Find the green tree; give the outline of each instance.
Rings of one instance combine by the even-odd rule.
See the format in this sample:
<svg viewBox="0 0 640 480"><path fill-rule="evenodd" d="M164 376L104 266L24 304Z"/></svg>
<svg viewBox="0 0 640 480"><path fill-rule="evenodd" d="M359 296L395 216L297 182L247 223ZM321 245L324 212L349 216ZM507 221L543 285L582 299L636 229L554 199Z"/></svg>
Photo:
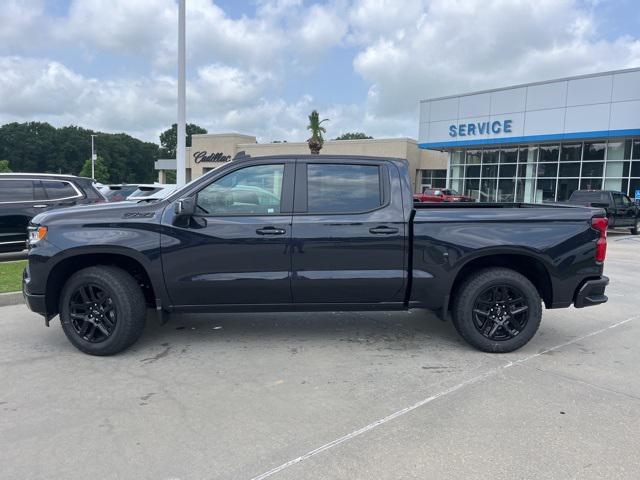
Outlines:
<svg viewBox="0 0 640 480"><path fill-rule="evenodd" d="M334 139L337 140L348 140L369 139L373 139L373 137L369 136L362 132L348 132L343 134L336 138Z"/></svg>
<svg viewBox="0 0 640 480"><path fill-rule="evenodd" d="M328 119L319 120L319 113L315 110L308 116L309 124L306 128L311 131L312 135L307 141L311 152L311 154L319 154L324 142L323 133L326 133L326 129L321 124L325 122L330 120Z"/></svg>
<svg viewBox="0 0 640 480"><path fill-rule="evenodd" d="M0 160L0 173L11 173L12 171L10 168L8 160Z"/></svg>
<svg viewBox="0 0 640 480"><path fill-rule="evenodd" d="M160 134L161 154L165 158L169 158L171 159L176 158L177 136L177 124L173 124L172 127L166 130ZM186 146L189 147L192 145L192 134L204 134L208 133L207 130L195 124L186 124Z"/></svg>
<svg viewBox="0 0 640 480"><path fill-rule="evenodd" d="M96 159L94 168L95 172L95 181L102 183L110 183L109 171L103 159L99 155ZM79 176L91 178L92 168L92 164L91 159L87 159L84 163L79 173Z"/></svg>

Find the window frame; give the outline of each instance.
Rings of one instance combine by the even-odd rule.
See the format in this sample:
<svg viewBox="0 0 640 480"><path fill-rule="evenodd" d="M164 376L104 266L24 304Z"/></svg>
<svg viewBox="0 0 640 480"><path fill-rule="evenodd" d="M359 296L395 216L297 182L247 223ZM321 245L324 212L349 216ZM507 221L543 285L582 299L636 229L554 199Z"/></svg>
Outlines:
<svg viewBox="0 0 640 480"><path fill-rule="evenodd" d="M387 162L377 162L373 160L363 160L332 158L311 160L306 159L296 162L294 204L293 215L322 216L330 215L333 216L358 215L367 214L381 210L389 206L391 194L390 179ZM382 203L377 207L372 209L360 211L340 212L308 212L308 180L307 167L309 164L314 165L346 165L369 166L377 167L379 174L379 184Z"/></svg>
<svg viewBox="0 0 640 480"><path fill-rule="evenodd" d="M247 162L239 163L236 167L222 172L210 181L201 185L195 190L189 193L189 196L195 197L195 204L197 205L197 197L200 192L231 174L243 169L259 166L280 165L284 166L283 173L282 188L280 202L280 212L275 214L237 213L222 213L218 214L201 212L197 210L193 215L194 217L207 218L238 217L268 217L289 216L292 214L293 194L293 187L295 162L288 159L271 158L265 161Z"/></svg>

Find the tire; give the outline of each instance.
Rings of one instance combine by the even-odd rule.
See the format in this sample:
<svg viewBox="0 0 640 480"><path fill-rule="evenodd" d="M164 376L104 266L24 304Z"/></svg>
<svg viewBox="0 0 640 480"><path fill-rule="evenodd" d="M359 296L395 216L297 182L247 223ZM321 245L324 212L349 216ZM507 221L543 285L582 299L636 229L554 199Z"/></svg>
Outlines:
<svg viewBox="0 0 640 480"><path fill-rule="evenodd" d="M77 271L64 285L60 299L60 318L63 331L71 343L82 352L92 355L107 356L121 352L137 341L143 331L146 318L146 303L141 288L133 277L120 268L109 266L96 266Z"/></svg>
<svg viewBox="0 0 640 480"><path fill-rule="evenodd" d="M469 276L457 290L454 297L452 316L455 328L465 341L479 350L494 353L504 353L513 351L522 347L534 336L540 325L542 313L542 303L540 295L535 286L524 276L512 270L504 268L488 268L476 272Z"/></svg>
<svg viewBox="0 0 640 480"><path fill-rule="evenodd" d="M634 226L630 229L631 235L638 235L640 226L640 219L636 219L635 222L636 222Z"/></svg>

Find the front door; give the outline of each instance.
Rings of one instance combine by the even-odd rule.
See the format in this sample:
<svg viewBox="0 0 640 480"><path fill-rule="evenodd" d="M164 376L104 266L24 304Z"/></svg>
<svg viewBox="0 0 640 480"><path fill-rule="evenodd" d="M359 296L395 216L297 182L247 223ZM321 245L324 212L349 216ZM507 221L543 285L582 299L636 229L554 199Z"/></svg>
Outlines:
<svg viewBox="0 0 640 480"><path fill-rule="evenodd" d="M297 163L292 245L292 288L294 303L362 303L401 302L405 277L405 232L399 174L394 166L385 162L350 160L348 164L329 159Z"/></svg>
<svg viewBox="0 0 640 480"><path fill-rule="evenodd" d="M285 304L291 302L290 278L291 266L289 243L291 236L291 215L294 163L288 160L277 163L259 163L240 167L219 176L196 193L197 213L184 223L171 218L171 212L165 215L161 245L165 280L168 291L174 305L218 305Z"/></svg>
<svg viewBox="0 0 640 480"><path fill-rule="evenodd" d="M614 205L616 211L615 218L615 227L630 226L634 226L636 222L636 217L634 204L631 201L627 196L621 193L613 193Z"/></svg>

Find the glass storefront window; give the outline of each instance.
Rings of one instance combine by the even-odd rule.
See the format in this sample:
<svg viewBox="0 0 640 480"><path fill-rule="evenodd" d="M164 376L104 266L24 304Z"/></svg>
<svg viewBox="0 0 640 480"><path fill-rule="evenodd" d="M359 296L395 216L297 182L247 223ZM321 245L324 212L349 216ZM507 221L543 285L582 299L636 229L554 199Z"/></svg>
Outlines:
<svg viewBox="0 0 640 480"><path fill-rule="evenodd" d="M559 145L541 145L538 150L539 150L538 162L557 162L559 154Z"/></svg>
<svg viewBox="0 0 640 480"><path fill-rule="evenodd" d="M579 179L560 179L558 182L557 202L567 201L573 191L578 190L579 184Z"/></svg>
<svg viewBox="0 0 640 480"><path fill-rule="evenodd" d="M619 141L609 141L607 145L607 160L627 160L631 158L631 140L621 140Z"/></svg>
<svg viewBox="0 0 640 480"><path fill-rule="evenodd" d="M483 153L483 157L482 160L483 164L496 163L498 163L499 157L499 150L495 149L485 149Z"/></svg>
<svg viewBox="0 0 640 480"><path fill-rule="evenodd" d="M518 158L518 148L507 148L500 150L500 160L499 158L500 163L516 163Z"/></svg>
<svg viewBox="0 0 640 480"><path fill-rule="evenodd" d="M640 159L640 140L635 140L633 143L633 149L632 158L635 159Z"/></svg>
<svg viewBox="0 0 640 480"><path fill-rule="evenodd" d="M640 179L631 179L629 183L629 195L632 199L635 198L635 192L640 189Z"/></svg>
<svg viewBox="0 0 640 480"><path fill-rule="evenodd" d="M463 164L464 162L464 150L456 150L451 153L451 163L454 164Z"/></svg>
<svg viewBox="0 0 640 480"><path fill-rule="evenodd" d="M582 143L576 143L574 144L562 144L561 147L560 162L571 162L580 161L582 156Z"/></svg>
<svg viewBox="0 0 640 480"><path fill-rule="evenodd" d="M640 161L633 161L631 165L631 176L634 177L640 177Z"/></svg>
<svg viewBox="0 0 640 480"><path fill-rule="evenodd" d="M499 179L498 183L497 202L515 202L515 181L512 179Z"/></svg>
<svg viewBox="0 0 640 480"><path fill-rule="evenodd" d="M538 164L537 175L539 177L547 178L551 177L555 178L557 176L557 172L558 164L556 163L547 163L545 164Z"/></svg>
<svg viewBox="0 0 640 480"><path fill-rule="evenodd" d="M490 179L482 179L481 183L479 202L496 202L496 188L497 178L492 178Z"/></svg>
<svg viewBox="0 0 640 480"><path fill-rule="evenodd" d="M537 183L536 192L536 202L551 202L555 201L556 181L555 179L538 179Z"/></svg>
<svg viewBox="0 0 640 480"><path fill-rule="evenodd" d="M559 169L559 177L580 177L580 162L572 162L570 163L561 163Z"/></svg>
<svg viewBox="0 0 640 480"><path fill-rule="evenodd" d="M497 177L498 175L498 165L496 164L490 164L488 165L483 163L482 170L482 176L483 178L488 177Z"/></svg>
<svg viewBox="0 0 640 480"><path fill-rule="evenodd" d="M604 162L583 162L582 169L582 177L602 177L603 174Z"/></svg>
<svg viewBox="0 0 640 480"><path fill-rule="evenodd" d="M512 178L516 176L516 169L517 165L513 164L504 164L500 165L499 173L499 177L502 178ZM524 168L524 165L520 166Z"/></svg>
<svg viewBox="0 0 640 480"><path fill-rule="evenodd" d="M580 189L585 190L601 190L602 188L602 179L600 178L583 178L580 185Z"/></svg>
<svg viewBox="0 0 640 480"><path fill-rule="evenodd" d="M480 150L467 150L466 153L466 162L465 162L467 165L472 164L479 164L481 163L482 151Z"/></svg>
<svg viewBox="0 0 640 480"><path fill-rule="evenodd" d="M616 179L613 178L605 180L604 189L607 190L619 191L627 194L628 183L628 179Z"/></svg>
<svg viewBox="0 0 640 480"><path fill-rule="evenodd" d="M516 183L516 202L535 203L535 179L531 178L525 179L518 179Z"/></svg>
<svg viewBox="0 0 640 480"><path fill-rule="evenodd" d="M477 200L479 197L479 180L475 179L473 180L466 180L465 184L464 193L465 195L475 199Z"/></svg>
<svg viewBox="0 0 640 480"><path fill-rule="evenodd" d="M461 178L452 178L450 181L450 188L458 192L462 192L463 190L463 179Z"/></svg>
<svg viewBox="0 0 640 480"><path fill-rule="evenodd" d="M520 147L519 152L519 163L532 163L536 162L537 151L538 151L537 147Z"/></svg>
<svg viewBox="0 0 640 480"><path fill-rule="evenodd" d="M464 176L464 166L460 165L452 165L450 171L450 177L455 178L459 178Z"/></svg>
<svg viewBox="0 0 640 480"><path fill-rule="evenodd" d="M630 161L617 161L609 162L608 160L606 167L606 177L629 177Z"/></svg>
<svg viewBox="0 0 640 480"><path fill-rule="evenodd" d="M606 143L602 142L585 142L584 147L583 156L583 160L587 161L592 160L604 160L606 145Z"/></svg>
<svg viewBox="0 0 640 480"><path fill-rule="evenodd" d="M468 178L479 178L480 176L480 165L468 165L466 166L465 167L465 176Z"/></svg>

